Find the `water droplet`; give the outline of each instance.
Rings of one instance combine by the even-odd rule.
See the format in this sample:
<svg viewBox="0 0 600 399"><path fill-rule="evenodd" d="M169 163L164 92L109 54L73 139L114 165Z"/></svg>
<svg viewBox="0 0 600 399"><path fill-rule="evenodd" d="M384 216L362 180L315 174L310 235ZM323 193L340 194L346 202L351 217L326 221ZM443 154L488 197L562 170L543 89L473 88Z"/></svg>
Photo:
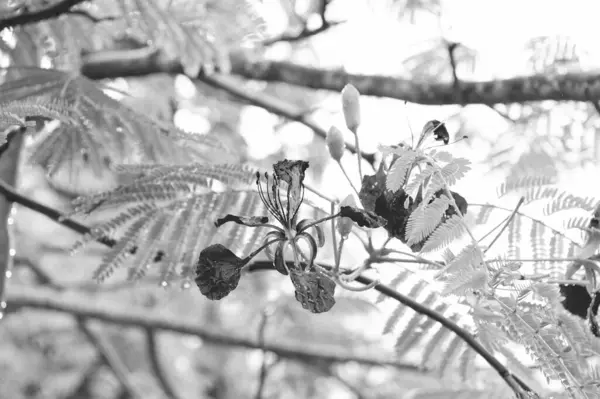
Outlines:
<svg viewBox="0 0 600 399"><path fill-rule="evenodd" d="M17 209L14 205L11 209L10 213L12 216L16 215L17 211Z"/></svg>
<svg viewBox="0 0 600 399"><path fill-rule="evenodd" d="M4 313L2 312L0 312L0 320L2 320L4 316Z"/></svg>
<svg viewBox="0 0 600 399"><path fill-rule="evenodd" d="M12 272L11 270L7 270L5 273L6 278L9 279L12 277Z"/></svg>
<svg viewBox="0 0 600 399"><path fill-rule="evenodd" d="M0 304L0 310L2 310L6 309L7 305L7 302L5 301L1 301Z"/></svg>
<svg viewBox="0 0 600 399"><path fill-rule="evenodd" d="M10 225L14 224L14 219L11 217L10 216L7 220L7 224Z"/></svg>
<svg viewBox="0 0 600 399"><path fill-rule="evenodd" d="M160 284L161 287L166 288L167 288L169 284L168 283L167 281L162 281Z"/></svg>
<svg viewBox="0 0 600 399"><path fill-rule="evenodd" d="M191 285L190 281L187 280L182 282L181 287L183 289L188 289L192 286Z"/></svg>
<svg viewBox="0 0 600 399"><path fill-rule="evenodd" d="M16 254L16 250L13 248L12 247L9 251L9 256L14 257Z"/></svg>

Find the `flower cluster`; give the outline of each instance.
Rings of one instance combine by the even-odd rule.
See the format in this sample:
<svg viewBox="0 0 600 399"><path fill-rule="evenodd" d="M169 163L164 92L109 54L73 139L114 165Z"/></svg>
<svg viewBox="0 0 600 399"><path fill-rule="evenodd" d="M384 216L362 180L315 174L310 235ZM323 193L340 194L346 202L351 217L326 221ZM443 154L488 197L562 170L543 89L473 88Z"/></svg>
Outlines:
<svg viewBox="0 0 600 399"><path fill-rule="evenodd" d="M338 215L334 215L317 221L308 219L297 221L299 210L304 198L304 186L303 182L309 162L285 160L275 163L273 175L257 173L256 182L261 199L271 215L280 225L271 224L267 216L255 216L247 217L228 214L214 223L218 227L229 222L235 223L250 227L266 227L270 229L262 246L243 259L238 257L227 248L219 244L211 245L202 251L196 267L196 282L202 294L211 299L216 300L223 298L236 288L241 276L241 270L250 260L264 249L273 261L275 269L284 275L289 275L294 286L296 299L307 309L315 313L326 312L335 304L334 295L335 283L328 277L318 271L314 266L314 261L318 248L324 246L324 237L322 229L318 224ZM289 246L293 255L293 261L287 263L283 254ZM308 254L304 253L298 244L303 241L308 244ZM315 231L315 236L308 233L309 228ZM281 195L284 184L286 188L285 195ZM266 183L264 188L262 183L263 176ZM271 250L271 245L275 245L275 252Z"/></svg>

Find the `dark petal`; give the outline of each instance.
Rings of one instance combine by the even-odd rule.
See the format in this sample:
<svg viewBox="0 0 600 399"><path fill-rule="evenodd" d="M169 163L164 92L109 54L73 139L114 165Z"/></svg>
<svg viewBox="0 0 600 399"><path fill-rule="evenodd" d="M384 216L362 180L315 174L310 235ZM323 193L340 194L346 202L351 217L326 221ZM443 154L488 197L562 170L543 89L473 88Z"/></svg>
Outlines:
<svg viewBox="0 0 600 399"><path fill-rule="evenodd" d="M286 248L287 241L282 241L278 243L274 256L273 263L275 269L279 272L284 275L289 275L285 264L284 252L285 246Z"/></svg>
<svg viewBox="0 0 600 399"><path fill-rule="evenodd" d="M446 128L445 124L442 123L436 120L432 120L431 122L435 125L434 135L434 139L437 141L442 141L446 146L449 142L449 134Z"/></svg>
<svg viewBox="0 0 600 399"><path fill-rule="evenodd" d="M233 214L229 214L224 217L219 219L215 222L215 226L219 227L226 223L231 222L251 227L257 227L263 225L268 222L268 217L264 216L260 217L261 216L252 216L248 217L232 215Z"/></svg>
<svg viewBox="0 0 600 399"><path fill-rule="evenodd" d="M296 212L300 205L303 199L303 182L305 175L305 171L308 167L308 162L304 161L291 161L286 159L273 165L274 171L277 178L287 183L288 184L287 193L287 211L288 219L291 223L296 216Z"/></svg>
<svg viewBox="0 0 600 399"><path fill-rule="evenodd" d="M204 249L200 254L199 259L196 265L196 276L195 281L200 290L203 295L212 300L219 300L226 296L237 287L240 279L242 268L248 261L239 258L227 248L220 244L214 244Z"/></svg>
<svg viewBox="0 0 600 399"><path fill-rule="evenodd" d="M276 231L270 231L270 232L266 234L265 238L263 241L263 245L272 240L275 239L285 240L285 236L282 232ZM265 248L265 252L269 260L274 261L274 254L271 248L272 244L266 247Z"/></svg>
<svg viewBox="0 0 600 399"><path fill-rule="evenodd" d="M312 271L302 272L304 271L291 270L291 279L295 289L295 297L297 301L301 303L303 308L315 313L321 313L329 311L335 304L334 294L335 290L335 284L331 279L316 272Z"/></svg>
<svg viewBox="0 0 600 399"><path fill-rule="evenodd" d="M426 137L433 132L433 136L436 141L442 141L446 146L449 142L449 134L446 128L445 124L444 124L437 120L429 120L424 126L421 134L421 138L419 140L419 144L423 142Z"/></svg>
<svg viewBox="0 0 600 399"><path fill-rule="evenodd" d="M466 199L459 194L455 192L451 191L451 193L462 215L466 215L468 207L468 203L467 203Z"/></svg>
<svg viewBox="0 0 600 399"><path fill-rule="evenodd" d="M384 169L383 161L375 175L364 176L362 182L359 197L360 201L365 209L374 212L376 200L383 195L386 190L386 175Z"/></svg>
<svg viewBox="0 0 600 399"><path fill-rule="evenodd" d="M385 226L387 222L384 218L379 216L373 212L352 207L348 206L341 206L340 216L347 217L355 222L362 227L375 228Z"/></svg>
<svg viewBox="0 0 600 399"><path fill-rule="evenodd" d="M303 180L305 176L305 170L309 167L309 163L305 161L291 161L286 159L283 161L279 161L273 165L274 171L277 177L285 182L289 185L294 185L295 183L299 185L303 183Z"/></svg>
<svg viewBox="0 0 600 399"><path fill-rule="evenodd" d="M323 230L321 226L317 225L312 225L314 226L310 226L315 230L317 237L317 243L319 247L323 247L325 243L325 238ZM296 231L299 233L304 232L305 229L307 225L314 222L314 220L312 219L302 219L296 226Z"/></svg>
<svg viewBox="0 0 600 399"><path fill-rule="evenodd" d="M309 244L310 254L308 258L309 263L308 265L308 269L312 268L312 266L317 254L317 244L314 238L309 234L304 232L305 233L300 233L295 236L292 245L297 245L297 241L301 240L299 239L304 239Z"/></svg>

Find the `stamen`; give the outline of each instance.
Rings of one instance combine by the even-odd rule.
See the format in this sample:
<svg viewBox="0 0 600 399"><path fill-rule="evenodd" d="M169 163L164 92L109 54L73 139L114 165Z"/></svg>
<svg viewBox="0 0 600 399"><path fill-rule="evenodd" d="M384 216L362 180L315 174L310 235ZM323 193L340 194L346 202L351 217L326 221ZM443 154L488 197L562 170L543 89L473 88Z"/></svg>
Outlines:
<svg viewBox="0 0 600 399"><path fill-rule="evenodd" d="M264 191L260 182L260 175L257 171L257 182L258 190L260 198L263 203L267 208L270 213L277 217L278 214L276 210L268 197L268 190L266 197ZM268 175L265 174L267 178L267 187L268 185Z"/></svg>
<svg viewBox="0 0 600 399"><path fill-rule="evenodd" d="M278 184L276 175L272 175L273 183L272 181L271 188L272 196L268 189L269 185L268 182L269 180L268 175L265 171L265 175L267 180L267 190L266 192L270 202L273 209L273 214L281 223L285 225L285 219L282 212L278 206L278 202L276 200L275 195Z"/></svg>

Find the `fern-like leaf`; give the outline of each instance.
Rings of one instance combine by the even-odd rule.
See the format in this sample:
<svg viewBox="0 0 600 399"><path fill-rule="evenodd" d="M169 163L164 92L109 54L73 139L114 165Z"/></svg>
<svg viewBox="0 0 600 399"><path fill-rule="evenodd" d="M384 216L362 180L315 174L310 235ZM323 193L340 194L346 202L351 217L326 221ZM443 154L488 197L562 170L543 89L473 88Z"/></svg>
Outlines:
<svg viewBox="0 0 600 399"><path fill-rule="evenodd" d="M441 249L445 247L455 240L461 237L466 231L462 220L459 215L454 215L442 224L434 230L427 240L422 249L422 252L429 252Z"/></svg>
<svg viewBox="0 0 600 399"><path fill-rule="evenodd" d="M391 167L387 175L386 182L386 188L394 192L400 189L404 184L406 180L408 173L412 167L413 163L417 157L418 153L412 150L405 150L396 160Z"/></svg>
<svg viewBox="0 0 600 399"><path fill-rule="evenodd" d="M514 177L508 179L499 186L496 191L499 198L511 193L525 189L534 188L540 188L555 183L555 179L553 177L545 176L520 176Z"/></svg>
<svg viewBox="0 0 600 399"><path fill-rule="evenodd" d="M412 212L408 220L406 228L406 233L407 245L412 245L423 240L425 237L429 236L440 223L450 203L450 199L446 195L442 195L430 204L423 202Z"/></svg>

